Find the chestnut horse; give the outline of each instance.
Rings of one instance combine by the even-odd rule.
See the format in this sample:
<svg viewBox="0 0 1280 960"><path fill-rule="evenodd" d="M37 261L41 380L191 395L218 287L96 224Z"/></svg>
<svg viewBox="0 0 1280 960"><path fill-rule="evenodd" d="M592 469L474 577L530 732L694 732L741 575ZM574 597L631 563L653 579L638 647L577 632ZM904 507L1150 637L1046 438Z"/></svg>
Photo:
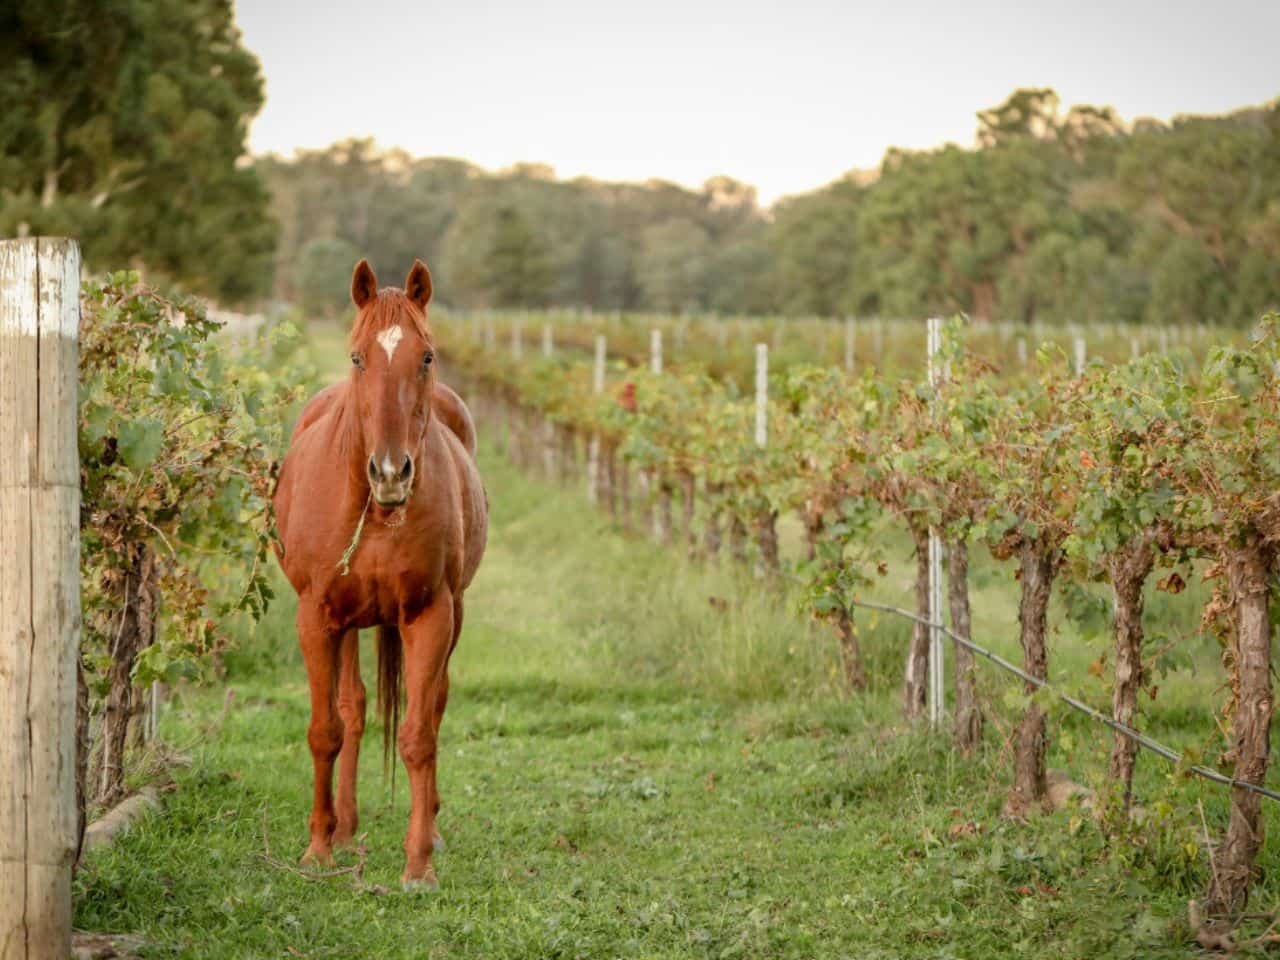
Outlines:
<svg viewBox="0 0 1280 960"><path fill-rule="evenodd" d="M351 843L357 828L356 779L366 700L359 664L358 628L378 627L378 701L384 725L384 762L390 757L389 733L399 718L402 686L407 703L397 740L410 782L411 801L402 884L435 886L432 849L442 845L435 823L439 802L436 784L437 738L448 695L447 664L462 627L464 594L481 561L487 534L487 502L475 461L475 433L468 410L455 393L437 380L433 362L436 343L425 312L433 289L428 268L416 260L403 289L379 289L372 269L363 259L354 270L351 293L357 312L350 340L352 367L348 379L322 391L305 408L291 438L275 496L281 566L298 595L297 632L307 671L312 711L307 735L314 765L314 791L306 863L330 864L333 846ZM332 790L334 760L339 760L337 803Z"/></svg>

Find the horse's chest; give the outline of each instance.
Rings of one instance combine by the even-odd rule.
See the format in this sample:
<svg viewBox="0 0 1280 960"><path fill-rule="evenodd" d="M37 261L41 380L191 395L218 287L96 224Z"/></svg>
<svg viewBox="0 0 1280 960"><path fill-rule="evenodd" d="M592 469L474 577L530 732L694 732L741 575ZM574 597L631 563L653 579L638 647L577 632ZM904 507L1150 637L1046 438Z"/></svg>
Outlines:
<svg viewBox="0 0 1280 960"><path fill-rule="evenodd" d="M375 532L363 538L351 558L347 573L337 571L325 586L322 603L329 611L331 618L348 626L363 627L411 621L428 606L448 580L447 545L438 539L433 545L420 542L422 538L402 536L393 531Z"/></svg>

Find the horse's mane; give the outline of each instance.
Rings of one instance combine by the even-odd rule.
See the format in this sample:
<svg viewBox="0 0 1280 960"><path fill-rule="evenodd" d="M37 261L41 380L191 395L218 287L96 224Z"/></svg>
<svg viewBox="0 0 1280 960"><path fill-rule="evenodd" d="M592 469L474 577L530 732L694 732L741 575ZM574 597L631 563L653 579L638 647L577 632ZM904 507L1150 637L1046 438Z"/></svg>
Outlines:
<svg viewBox="0 0 1280 960"><path fill-rule="evenodd" d="M425 310L416 306L400 288L386 287L379 290L376 296L358 311L349 339L351 348L367 344L370 338L383 330L402 323L407 317L418 332L428 344L433 344L433 338L427 322Z"/></svg>

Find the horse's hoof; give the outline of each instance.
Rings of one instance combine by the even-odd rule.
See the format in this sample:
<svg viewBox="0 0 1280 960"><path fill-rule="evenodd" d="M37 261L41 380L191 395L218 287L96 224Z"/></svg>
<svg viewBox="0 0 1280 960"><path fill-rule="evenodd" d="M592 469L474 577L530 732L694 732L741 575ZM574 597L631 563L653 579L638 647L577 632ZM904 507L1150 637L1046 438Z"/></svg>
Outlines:
<svg viewBox="0 0 1280 960"><path fill-rule="evenodd" d="M433 833L433 850L436 852L441 852L445 850L446 846L444 839L439 832Z"/></svg>
<svg viewBox="0 0 1280 960"><path fill-rule="evenodd" d="M429 867L423 876L418 878L411 878L406 875L402 877L401 884L402 890L407 893L422 894L434 892L440 888L433 869Z"/></svg>
<svg viewBox="0 0 1280 960"><path fill-rule="evenodd" d="M309 868L331 868L335 865L332 851L328 849L318 849L312 844L299 860L301 866Z"/></svg>

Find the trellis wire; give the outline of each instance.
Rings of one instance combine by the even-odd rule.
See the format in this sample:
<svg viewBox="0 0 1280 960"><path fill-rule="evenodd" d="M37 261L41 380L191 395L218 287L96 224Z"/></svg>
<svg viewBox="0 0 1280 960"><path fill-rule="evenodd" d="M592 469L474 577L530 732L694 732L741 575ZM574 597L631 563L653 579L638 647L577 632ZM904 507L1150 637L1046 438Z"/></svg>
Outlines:
<svg viewBox="0 0 1280 960"><path fill-rule="evenodd" d="M851 606L891 613L924 624L1039 689L1045 689L1067 705L1132 740L1142 747L1176 764L1182 762L1182 756L1176 751L1069 695L1053 688L1048 682L1033 676L992 651L958 635L941 623L931 621L898 607L867 601L848 601ZM1197 764L1192 764L1185 769L1204 779L1245 790L1280 802L1280 793L1218 772Z"/></svg>

